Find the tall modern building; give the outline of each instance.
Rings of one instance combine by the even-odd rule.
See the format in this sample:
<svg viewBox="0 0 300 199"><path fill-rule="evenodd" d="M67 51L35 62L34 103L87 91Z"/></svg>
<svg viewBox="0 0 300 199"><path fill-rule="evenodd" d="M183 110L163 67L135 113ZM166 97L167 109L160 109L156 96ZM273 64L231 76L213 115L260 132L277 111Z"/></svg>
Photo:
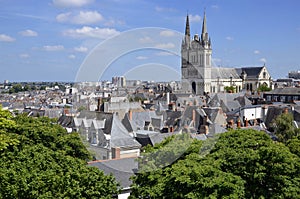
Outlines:
<svg viewBox="0 0 300 199"><path fill-rule="evenodd" d="M236 68L212 67L212 42L207 30L206 14L204 12L201 35L195 34L191 39L190 31L189 16L186 17L185 35L182 41L181 50L181 73L182 87L183 91L193 93L197 95L202 95L205 93L212 93L223 92L226 87L233 87L237 93L243 89L253 91L258 89L260 85L271 86L271 77L267 70L265 65L258 67Z"/></svg>

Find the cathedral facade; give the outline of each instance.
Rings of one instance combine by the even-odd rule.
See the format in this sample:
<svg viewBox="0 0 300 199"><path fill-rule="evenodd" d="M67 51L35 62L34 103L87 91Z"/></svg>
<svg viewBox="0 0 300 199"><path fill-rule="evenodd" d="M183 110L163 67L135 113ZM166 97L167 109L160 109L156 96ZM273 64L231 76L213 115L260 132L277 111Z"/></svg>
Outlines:
<svg viewBox="0 0 300 199"><path fill-rule="evenodd" d="M213 67L212 64L212 46L211 39L207 31L206 16L204 12L201 35L195 34L191 39L190 31L189 16L186 17L185 35L182 41L181 50L181 76L182 90L186 92L190 92L197 95L202 95L206 93L211 93L224 92L227 86L233 88L235 92L239 92L244 89L244 90L255 91L262 85L269 87L271 86L271 77L267 70L265 65L260 67L235 68Z"/></svg>

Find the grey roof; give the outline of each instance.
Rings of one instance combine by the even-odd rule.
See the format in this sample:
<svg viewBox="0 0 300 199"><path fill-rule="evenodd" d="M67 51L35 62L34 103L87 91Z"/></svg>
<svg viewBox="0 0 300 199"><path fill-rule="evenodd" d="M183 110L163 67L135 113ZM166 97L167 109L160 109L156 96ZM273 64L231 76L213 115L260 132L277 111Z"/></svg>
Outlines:
<svg viewBox="0 0 300 199"><path fill-rule="evenodd" d="M260 66L262 67L248 67L236 68L236 70L239 75L244 71L246 72L247 76L247 78L258 78L258 76L263 68L265 66Z"/></svg>
<svg viewBox="0 0 300 199"><path fill-rule="evenodd" d="M133 110L132 115L132 120L135 124L135 125L141 129L144 128L145 122L145 121L150 123L151 122L151 118L161 118L162 116L157 115L155 111L151 111L135 112Z"/></svg>
<svg viewBox="0 0 300 199"><path fill-rule="evenodd" d="M122 120L122 123L127 130L128 132L132 132L137 130L137 127L134 122L130 121L128 113L127 112Z"/></svg>
<svg viewBox="0 0 300 199"><path fill-rule="evenodd" d="M216 67L212 67L211 70L211 78L214 79L219 79L217 78L224 79L230 79L232 77L234 79L240 79L240 74L238 74L235 68L230 68Z"/></svg>
<svg viewBox="0 0 300 199"><path fill-rule="evenodd" d="M209 125L209 134L206 136L211 137L212 137L216 134L218 134L223 133L227 131L226 128L225 128L220 125L215 123L216 124Z"/></svg>
<svg viewBox="0 0 300 199"><path fill-rule="evenodd" d="M121 122L116 114L114 114L112 122L111 133L110 147L131 147L140 148L141 146L134 138L130 136L128 131L127 130Z"/></svg>
<svg viewBox="0 0 300 199"><path fill-rule="evenodd" d="M135 158L123 158L121 159L117 159L109 160L94 162L90 162L89 165L92 166L96 167L103 171L106 174L112 174L120 184L122 188L128 188L131 186L132 182L129 178L134 175L135 171L136 173L138 168L138 163Z"/></svg>
<svg viewBox="0 0 300 199"><path fill-rule="evenodd" d="M93 120L92 122L96 130L97 129L103 129L105 126L105 119L103 120Z"/></svg>
<svg viewBox="0 0 300 199"><path fill-rule="evenodd" d="M267 92L264 93L266 94L270 94L285 95L300 95L300 88L298 87L286 87L284 88L277 88L271 91Z"/></svg>
<svg viewBox="0 0 300 199"><path fill-rule="evenodd" d="M112 125L112 121L113 115L112 113L101 112L91 111L81 111L79 116L77 117L80 118L92 119L101 120L105 120L105 128L103 129L104 133L109 134L110 134Z"/></svg>
<svg viewBox="0 0 300 199"><path fill-rule="evenodd" d="M239 93L216 93L215 96L214 94L208 104L210 108L211 107L221 107L224 112L226 113L230 111L232 111L241 107L245 104L246 105L250 105L251 103L252 102L245 97L246 96L241 96L241 94Z"/></svg>
<svg viewBox="0 0 300 199"><path fill-rule="evenodd" d="M163 123L162 118L151 118L151 123L153 127L159 129L160 131L163 127Z"/></svg>

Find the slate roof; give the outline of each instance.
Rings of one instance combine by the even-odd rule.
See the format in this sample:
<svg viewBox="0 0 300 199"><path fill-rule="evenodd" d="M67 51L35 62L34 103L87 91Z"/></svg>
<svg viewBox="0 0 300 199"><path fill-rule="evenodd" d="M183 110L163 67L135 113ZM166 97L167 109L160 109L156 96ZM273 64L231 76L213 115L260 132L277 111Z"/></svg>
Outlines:
<svg viewBox="0 0 300 199"><path fill-rule="evenodd" d="M133 123L135 122L130 121L128 113L127 112L122 120L122 123L127 130L128 132L132 132L137 130L137 128L135 124Z"/></svg>
<svg viewBox="0 0 300 199"><path fill-rule="evenodd" d="M174 134L175 133L161 133L152 131L142 130L138 130L136 133L136 138L141 145L144 146L148 145L149 144L153 146L157 143L158 143L162 142L165 138L170 136Z"/></svg>
<svg viewBox="0 0 300 199"><path fill-rule="evenodd" d="M237 74L239 74L239 75L244 71L246 72L247 76L247 78L258 78L259 75L264 66L260 66L262 67L248 67L236 68Z"/></svg>
<svg viewBox="0 0 300 199"><path fill-rule="evenodd" d="M72 128L73 126L73 116L71 116L61 115L63 116L59 117L58 122L57 120L58 124L59 124L64 127L68 128Z"/></svg>
<svg viewBox="0 0 300 199"><path fill-rule="evenodd" d="M129 178L134 175L135 171L136 173L138 169L138 163L135 158L123 158L121 159L117 159L101 161L91 162L90 161L89 166L93 166L98 168L104 172L106 175L111 174L115 177L117 182L119 182L122 188L128 188L131 186L132 182Z"/></svg>
<svg viewBox="0 0 300 199"><path fill-rule="evenodd" d="M246 105L250 105L251 103L252 102L245 97L246 96L241 96L240 93L217 93L212 96L210 101L208 102L208 106L211 107L221 107L223 111L224 112L226 113L232 111L241 107L245 104Z"/></svg>
<svg viewBox="0 0 300 199"><path fill-rule="evenodd" d="M149 123L151 122L151 118L161 118L162 116L157 115L155 111L151 111L135 112L133 110L132 115L132 120L138 128L143 129L145 125L145 122L149 122Z"/></svg>
<svg viewBox="0 0 300 199"><path fill-rule="evenodd" d="M110 134L112 125L112 121L113 115L112 113L103 112L89 111L81 111L79 116L77 117L80 118L92 119L101 120L105 120L105 128L103 130L104 133L109 134Z"/></svg>
<svg viewBox="0 0 300 199"><path fill-rule="evenodd" d="M113 147L135 147L140 148L141 146L134 138L130 136L128 131L127 130L118 118L116 114L114 114L113 117L112 122L111 133L110 146Z"/></svg>
<svg viewBox="0 0 300 199"><path fill-rule="evenodd" d="M232 77L234 79L240 79L240 75L235 68L231 68L217 67L212 67L211 70L211 78L214 79L219 79L217 78L224 79L230 79Z"/></svg>
<svg viewBox="0 0 300 199"><path fill-rule="evenodd" d="M286 87L284 88L277 88L271 91L267 92L264 93L267 94L272 94L276 95L274 94L281 95L300 95L300 88L298 87Z"/></svg>

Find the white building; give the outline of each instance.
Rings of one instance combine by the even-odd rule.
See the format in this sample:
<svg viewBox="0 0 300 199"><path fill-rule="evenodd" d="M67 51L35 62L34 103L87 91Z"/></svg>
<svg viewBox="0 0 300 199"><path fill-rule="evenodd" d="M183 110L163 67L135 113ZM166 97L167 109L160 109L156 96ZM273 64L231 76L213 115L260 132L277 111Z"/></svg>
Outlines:
<svg viewBox="0 0 300 199"><path fill-rule="evenodd" d="M226 87L233 87L237 93L243 89L252 91L257 90L261 84L271 88L271 77L267 70L265 65L261 67L228 68L218 67L212 67L212 46L211 39L207 31L206 16L204 12L202 31L200 38L197 33L191 41L190 34L189 18L187 15L186 21L185 36L182 42L181 51L182 63L181 67L182 75L182 91L193 93L198 95L202 95L205 93L212 93L223 92Z"/></svg>

